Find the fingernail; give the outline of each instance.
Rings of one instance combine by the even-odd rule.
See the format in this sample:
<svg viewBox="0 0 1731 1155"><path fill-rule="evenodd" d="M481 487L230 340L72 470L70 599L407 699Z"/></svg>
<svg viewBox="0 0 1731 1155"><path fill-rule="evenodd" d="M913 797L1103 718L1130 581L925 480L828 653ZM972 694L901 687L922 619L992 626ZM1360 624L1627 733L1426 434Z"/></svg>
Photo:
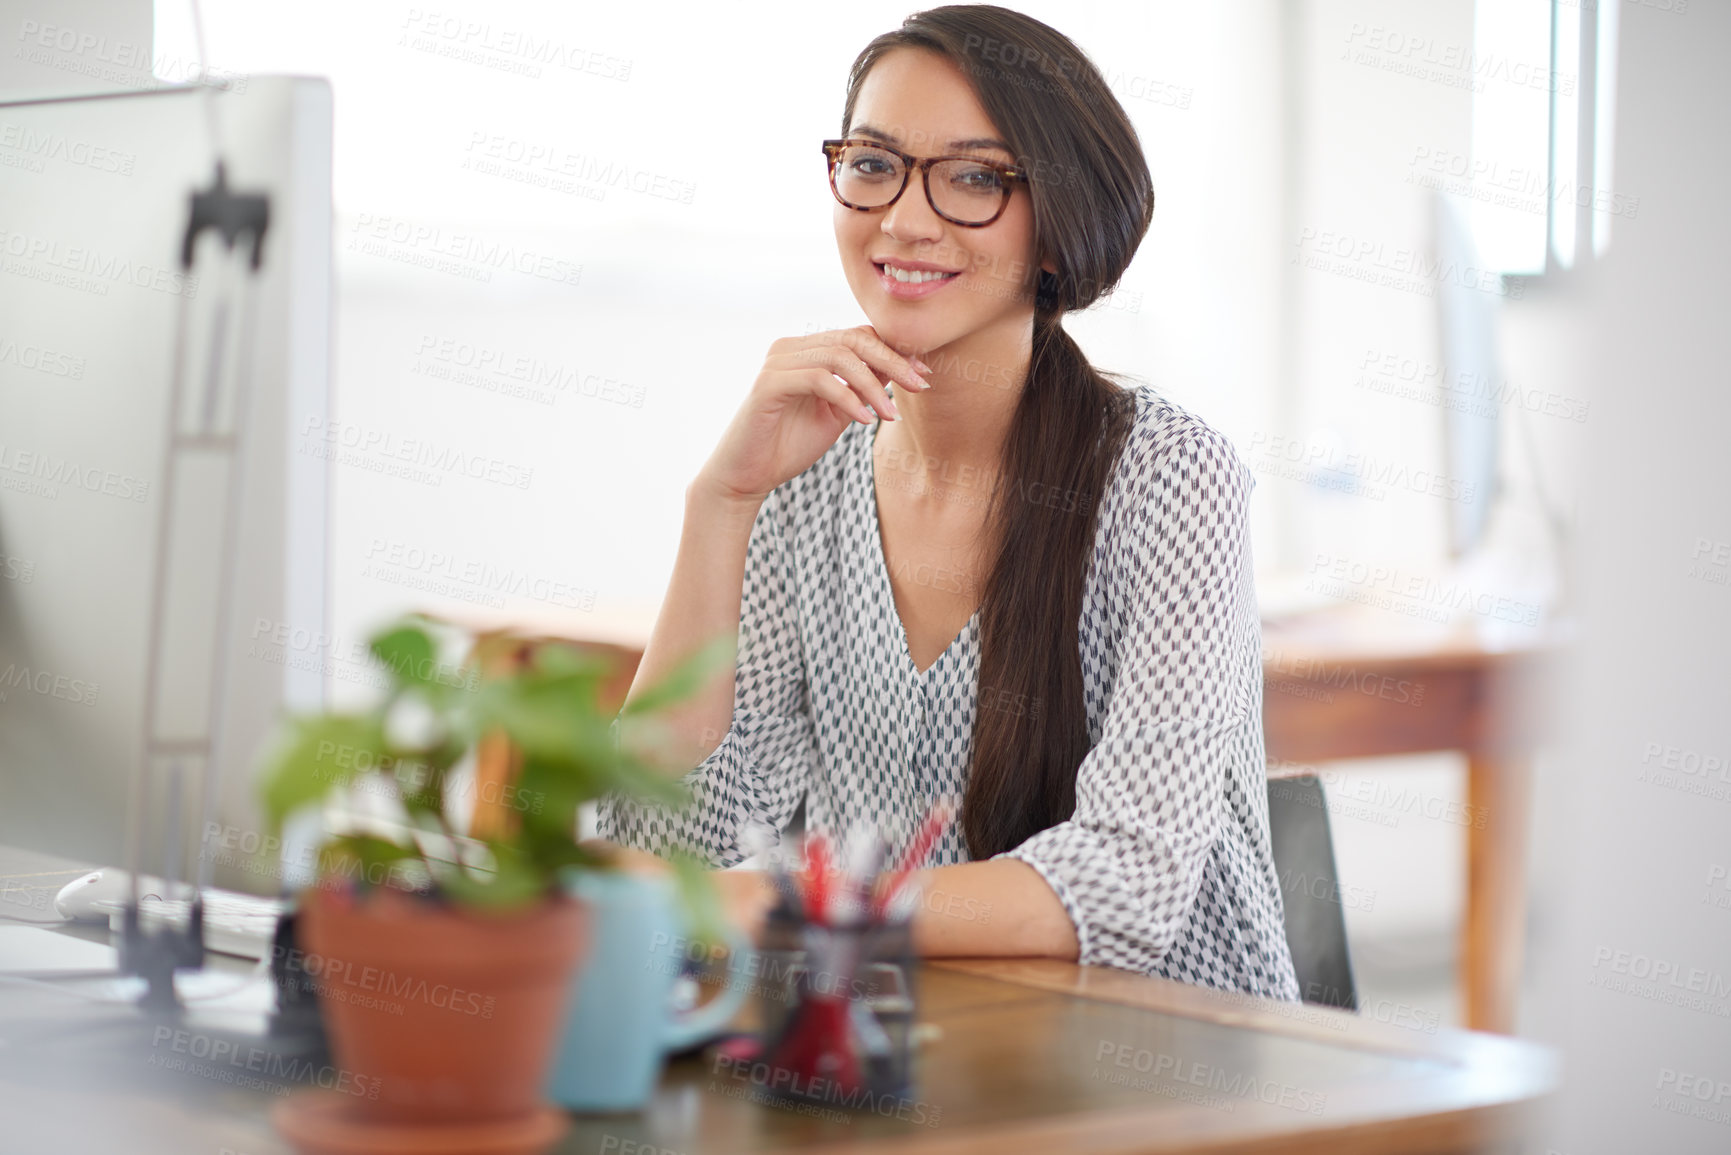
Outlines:
<svg viewBox="0 0 1731 1155"><path fill-rule="evenodd" d="M910 359L912 364L922 373L930 373L933 371L929 365L919 358L915 357Z"/></svg>

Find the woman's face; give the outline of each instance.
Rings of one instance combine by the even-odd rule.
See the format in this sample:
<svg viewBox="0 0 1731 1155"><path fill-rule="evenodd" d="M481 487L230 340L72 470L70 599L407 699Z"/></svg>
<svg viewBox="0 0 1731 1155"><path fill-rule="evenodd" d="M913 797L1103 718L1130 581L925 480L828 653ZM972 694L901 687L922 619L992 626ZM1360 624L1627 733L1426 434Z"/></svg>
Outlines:
<svg viewBox="0 0 1731 1155"><path fill-rule="evenodd" d="M1031 325L1036 267L1032 208L1026 186L1018 182L1002 215L989 226L959 226L936 215L916 172L894 205L867 213L836 203L834 219L838 248L849 285L876 332L894 349L923 355L995 326L1007 331ZM1002 139L960 69L941 55L920 49L898 48L882 56L861 82L847 136L876 139L917 157L961 154L1013 164L1016 157L1005 147L978 143ZM940 283L901 283L884 266L952 273Z"/></svg>

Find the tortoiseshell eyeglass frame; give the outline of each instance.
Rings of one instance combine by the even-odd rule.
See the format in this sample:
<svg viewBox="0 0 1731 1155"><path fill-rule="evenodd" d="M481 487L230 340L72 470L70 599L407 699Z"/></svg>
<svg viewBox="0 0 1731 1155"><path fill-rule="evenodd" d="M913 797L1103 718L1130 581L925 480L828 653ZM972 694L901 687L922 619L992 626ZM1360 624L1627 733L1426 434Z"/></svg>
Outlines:
<svg viewBox="0 0 1731 1155"><path fill-rule="evenodd" d="M875 212L887 209L896 203L905 191L911 174L917 169L929 204L937 215L945 220L962 227L986 227L1000 218L1008 205L1016 183L1027 183L1028 177L1024 169L976 156L956 154L918 158L876 140L863 138L826 139L822 144L827 163L831 190L837 201L846 207L860 212ZM930 167L937 163L952 160L964 160L995 170L1006 181L998 209L989 219L982 221L963 221L943 212L932 197L929 181ZM862 206L851 203L843 197L835 183L841 149L855 145L872 147L900 158L903 166L903 178L901 186L889 200L880 205Z"/></svg>

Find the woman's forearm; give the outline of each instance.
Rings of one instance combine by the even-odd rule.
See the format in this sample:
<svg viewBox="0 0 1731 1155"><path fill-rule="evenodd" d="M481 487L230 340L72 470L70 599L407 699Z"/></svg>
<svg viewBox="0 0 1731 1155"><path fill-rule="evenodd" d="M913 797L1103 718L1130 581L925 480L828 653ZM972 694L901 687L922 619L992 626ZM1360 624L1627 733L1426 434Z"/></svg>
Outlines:
<svg viewBox="0 0 1731 1155"><path fill-rule="evenodd" d="M913 923L914 952L923 956L981 956L1050 957L1076 961L1080 949L1074 926L1054 891L1032 867L1017 859L993 859L916 871L913 882L922 888ZM776 895L766 873L760 871L728 870L714 874L728 913L755 941Z"/></svg>
<svg viewBox="0 0 1731 1155"><path fill-rule="evenodd" d="M1002 858L930 868L916 873L922 892L914 923L914 948L921 956L995 956L1050 957L1076 961L1080 946L1073 923L1053 890L1034 868L1017 859Z"/></svg>
<svg viewBox="0 0 1731 1155"><path fill-rule="evenodd" d="M761 502L719 496L700 479L687 487L683 528L673 573L654 627L625 701L675 667L678 663L717 637L737 638L749 538ZM724 674L714 677L688 700L670 707L664 713L672 744L657 748L658 760L666 763L670 772L683 773L702 762L720 743L731 722L735 690L735 669L731 664Z"/></svg>

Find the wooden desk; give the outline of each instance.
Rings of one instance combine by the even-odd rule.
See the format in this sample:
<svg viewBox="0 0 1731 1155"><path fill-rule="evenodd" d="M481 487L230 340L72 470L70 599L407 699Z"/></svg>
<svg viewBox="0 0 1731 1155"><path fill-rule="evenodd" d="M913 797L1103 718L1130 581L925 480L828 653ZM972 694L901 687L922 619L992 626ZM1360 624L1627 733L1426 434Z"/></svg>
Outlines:
<svg viewBox="0 0 1731 1155"><path fill-rule="evenodd" d="M1512 1038L1443 1030L1430 1034L1336 1010L1244 998L1111 970L1043 960L957 960L921 965L919 1019L942 1031L916 1058L916 1098L876 1113L818 1117L751 1101L752 1080L724 1064L694 1056L671 1063L650 1106L642 1113L578 1117L557 1150L568 1155L729 1155L746 1152L905 1152L920 1155L1177 1152L1322 1153L1515 1151L1537 1100L1554 1087L1550 1052ZM228 1077L246 1070L215 1060L195 1069L150 1062L172 1056L169 1043L116 1047L116 1025L129 1011L0 985L0 1127L14 1149L286 1155L288 1148L267 1122L278 1093Z"/></svg>
<svg viewBox="0 0 1731 1155"><path fill-rule="evenodd" d="M1514 632L1515 642L1492 642L1483 632L1433 633L1387 612L1346 609L1316 611L1264 626L1264 740L1269 761L1304 763L1438 751L1462 750L1467 758L1467 807L1458 817L1467 838L1466 902L1460 959L1465 1024L1472 1029L1508 1032L1514 1027L1524 928L1531 754L1541 737L1540 682L1556 650L1556 635L1530 629Z"/></svg>
<svg viewBox="0 0 1731 1155"><path fill-rule="evenodd" d="M1242 998L1124 972L1045 960L952 960L922 966L920 1019L943 1031L918 1059L917 1100L901 1106L907 1119L859 1114L843 1121L807 1118L723 1095L722 1088L753 1088L726 1065L693 1058L671 1065L651 1109L642 1116L580 1119L561 1152L630 1152L629 1143L699 1155L761 1151L892 1152L993 1155L1104 1152L1326 1152L1333 1155L1514 1150L1536 1099L1550 1090L1554 1075L1548 1051L1492 1035L1445 1031L1427 1035L1336 1010Z"/></svg>

